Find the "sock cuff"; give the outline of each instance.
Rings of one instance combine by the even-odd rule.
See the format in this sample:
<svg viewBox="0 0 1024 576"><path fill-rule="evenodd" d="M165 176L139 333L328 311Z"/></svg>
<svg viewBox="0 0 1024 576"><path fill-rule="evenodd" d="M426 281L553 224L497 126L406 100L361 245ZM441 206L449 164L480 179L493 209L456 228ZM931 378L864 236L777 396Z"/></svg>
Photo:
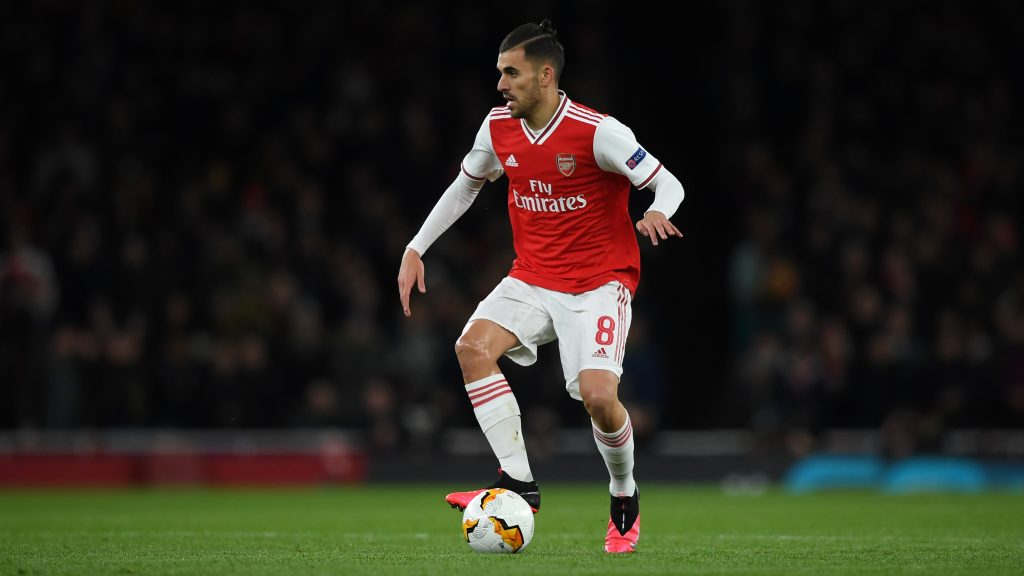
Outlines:
<svg viewBox="0 0 1024 576"><path fill-rule="evenodd" d="M482 408L492 403L505 395L510 395L512 392L504 376L499 373L465 385L467 393L472 405L475 410Z"/></svg>
<svg viewBox="0 0 1024 576"><path fill-rule="evenodd" d="M611 448L618 448L623 446L631 439L632 433L631 421L627 413L625 422L621 428L615 432L607 433L600 430L592 419L592 426L595 438L602 444Z"/></svg>
<svg viewBox="0 0 1024 576"><path fill-rule="evenodd" d="M505 382L506 380L504 375L500 372L496 374L488 376L465 385L468 394L472 394L477 391L481 390L499 382Z"/></svg>
<svg viewBox="0 0 1024 576"><path fill-rule="evenodd" d="M504 376L500 373L476 381L466 385L467 394L480 424L484 432L496 424L509 417L520 416L521 412L516 399Z"/></svg>

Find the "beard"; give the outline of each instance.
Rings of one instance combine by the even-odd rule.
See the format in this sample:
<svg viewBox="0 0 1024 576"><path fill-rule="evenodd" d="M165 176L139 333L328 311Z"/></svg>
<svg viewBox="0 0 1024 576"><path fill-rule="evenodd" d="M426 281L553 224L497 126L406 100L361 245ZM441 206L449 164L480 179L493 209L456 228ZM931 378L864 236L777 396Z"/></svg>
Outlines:
<svg viewBox="0 0 1024 576"><path fill-rule="evenodd" d="M526 118L536 107L541 99L541 92L539 82L535 81L528 91L520 97L516 97L515 102L515 108L510 108L512 117L518 119Z"/></svg>

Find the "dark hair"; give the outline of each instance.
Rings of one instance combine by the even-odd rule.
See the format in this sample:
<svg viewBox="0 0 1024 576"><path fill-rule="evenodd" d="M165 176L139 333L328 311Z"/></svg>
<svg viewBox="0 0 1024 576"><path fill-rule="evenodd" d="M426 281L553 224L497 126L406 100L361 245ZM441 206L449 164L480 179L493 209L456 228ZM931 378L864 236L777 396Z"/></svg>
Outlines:
<svg viewBox="0 0 1024 576"><path fill-rule="evenodd" d="M508 34L500 45L499 54L522 46L526 59L534 63L543 62L549 63L554 68L556 83L560 77L565 63L564 49L550 20L545 19L538 24L528 22L518 27Z"/></svg>

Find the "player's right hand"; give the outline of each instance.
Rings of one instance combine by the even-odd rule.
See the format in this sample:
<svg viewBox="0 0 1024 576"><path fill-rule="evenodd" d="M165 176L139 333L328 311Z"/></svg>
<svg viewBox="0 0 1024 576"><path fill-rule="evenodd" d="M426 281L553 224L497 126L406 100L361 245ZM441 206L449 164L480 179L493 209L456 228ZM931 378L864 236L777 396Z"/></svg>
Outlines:
<svg viewBox="0 0 1024 576"><path fill-rule="evenodd" d="M410 248L407 248L402 259L397 280L398 284L400 298L405 317L411 317L410 296L413 285L416 285L420 293L425 293L425 274L424 265L421 259L420 254Z"/></svg>

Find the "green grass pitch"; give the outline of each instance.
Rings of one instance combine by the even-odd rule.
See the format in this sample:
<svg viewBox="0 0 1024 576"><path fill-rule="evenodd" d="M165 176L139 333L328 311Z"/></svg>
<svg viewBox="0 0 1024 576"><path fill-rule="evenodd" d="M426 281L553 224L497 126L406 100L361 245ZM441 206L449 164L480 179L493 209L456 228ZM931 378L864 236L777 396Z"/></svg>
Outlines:
<svg viewBox="0 0 1024 576"><path fill-rule="evenodd" d="M510 556L475 555L461 539L459 514L442 503L445 486L400 485L293 490L0 491L0 574L184 574L347 574L613 574L1024 574L1024 493L996 493L968 496L944 495L893 496L865 493L836 493L799 496L770 491L759 496L729 496L716 489L650 484L642 486L642 536L637 554L610 557L601 551L607 518L607 495L603 486L546 485L534 540L522 553Z"/></svg>

